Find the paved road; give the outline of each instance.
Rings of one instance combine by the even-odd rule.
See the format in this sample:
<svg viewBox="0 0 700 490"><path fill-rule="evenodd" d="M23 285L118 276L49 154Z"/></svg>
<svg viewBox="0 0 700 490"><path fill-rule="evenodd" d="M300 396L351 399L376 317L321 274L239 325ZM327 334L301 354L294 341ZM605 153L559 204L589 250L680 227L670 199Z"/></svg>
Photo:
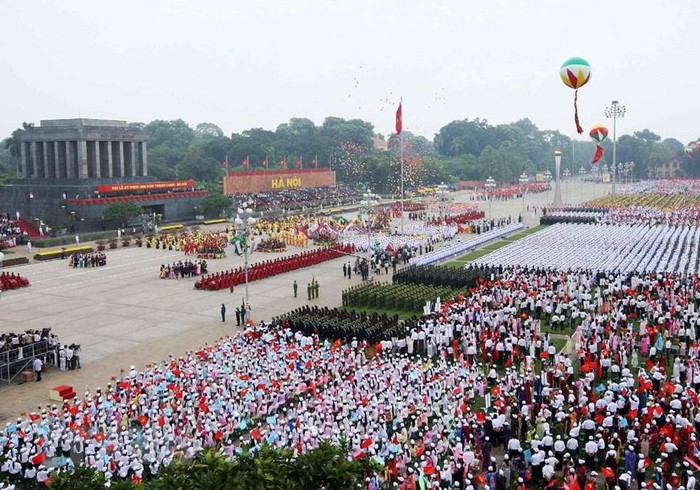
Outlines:
<svg viewBox="0 0 700 490"><path fill-rule="evenodd" d="M234 291L205 292L193 290L194 279L162 280L158 278L159 265L185 258L181 252L132 247L108 252L108 266L86 270L69 268L66 261L41 262L7 269L28 276L32 287L4 293L0 304L0 333L51 327L63 343L78 343L82 345L83 369L75 371L50 370L42 382L0 388L0 421L48 401L49 388L62 384L71 384L79 395L88 387L103 386L123 369L128 371L131 365L142 368L149 363L166 359L169 354L177 355L236 332L234 310L244 296L244 285ZM342 258L319 265L251 283L249 287L254 321L265 320L307 303L305 286L314 276L320 284L320 298L309 303L332 307L341 305L341 290L361 281L356 275L349 281L342 276ZM493 217L518 216L522 208L522 200L492 202ZM243 258L231 253L228 258L209 261L211 271L225 270L243 265ZM607 186L586 184L583 195L587 200L607 193ZM542 206L552 197L552 192L527 196L527 203ZM229 310L226 324L220 321L220 306L223 301ZM251 260L255 262L282 255L255 253ZM299 298L293 298L292 283L295 279L299 285ZM454 193L457 200L469 200L469 192ZM527 225L537 224L537 217L527 216ZM576 202L581 193L570 191L571 201ZM287 253L298 253L299 249L290 247ZM488 203L479 202L487 211ZM17 248L16 254L27 253Z"/></svg>

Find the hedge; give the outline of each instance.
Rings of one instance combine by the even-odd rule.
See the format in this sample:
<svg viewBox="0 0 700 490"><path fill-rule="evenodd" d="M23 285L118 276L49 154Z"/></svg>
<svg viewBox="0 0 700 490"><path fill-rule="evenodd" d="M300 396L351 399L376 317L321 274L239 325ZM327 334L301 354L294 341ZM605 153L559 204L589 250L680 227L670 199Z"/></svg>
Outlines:
<svg viewBox="0 0 700 490"><path fill-rule="evenodd" d="M75 253L84 253L93 252L93 247L86 245L85 246L73 247L43 252L38 253L34 255L34 260L39 261L50 260L62 257L71 255Z"/></svg>
<svg viewBox="0 0 700 490"><path fill-rule="evenodd" d="M15 257L13 258L5 258L1 264L0 262L0 267L11 267L11 266L27 264L29 263L29 259L25 257Z"/></svg>
<svg viewBox="0 0 700 490"><path fill-rule="evenodd" d="M164 232L176 230L184 228L184 224L172 224L174 225L170 225L164 226L160 228L159 229L160 232Z"/></svg>

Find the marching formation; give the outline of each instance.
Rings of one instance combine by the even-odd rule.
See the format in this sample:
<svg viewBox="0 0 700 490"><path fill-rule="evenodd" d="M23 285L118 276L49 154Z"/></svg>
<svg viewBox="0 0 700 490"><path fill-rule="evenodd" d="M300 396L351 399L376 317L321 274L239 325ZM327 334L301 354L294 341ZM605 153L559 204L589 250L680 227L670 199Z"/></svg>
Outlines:
<svg viewBox="0 0 700 490"><path fill-rule="evenodd" d="M160 266L159 275L160 279L173 279L198 276L207 273L207 264L206 260L201 260L195 261L187 259L188 260L174 262L170 264Z"/></svg>
<svg viewBox="0 0 700 490"><path fill-rule="evenodd" d="M560 269L587 269L626 273L637 272L680 273L697 274L700 270L698 259L700 248L700 227L678 226L655 226L568 224L555 224L474 261L475 265L502 266L526 265L532 267L554 267Z"/></svg>
<svg viewBox="0 0 700 490"><path fill-rule="evenodd" d="M105 253L99 252L94 252L92 253L76 254L72 254L69 258L69 266L76 268L88 268L101 266L105 266L107 262L107 258Z"/></svg>
<svg viewBox="0 0 700 490"><path fill-rule="evenodd" d="M329 247L324 247L289 256L252 264L248 269L247 276L249 282L255 281L301 268L307 267L340 257L354 251L350 245L336 245ZM205 276L195 283L195 288L200 290L215 291L226 289L233 291L233 287L245 283L246 279L246 272L244 267L240 267L234 270L221 272Z"/></svg>
<svg viewBox="0 0 700 490"><path fill-rule="evenodd" d="M3 272L0 276L0 291L12 290L15 289L29 286L30 284L28 279L16 273Z"/></svg>

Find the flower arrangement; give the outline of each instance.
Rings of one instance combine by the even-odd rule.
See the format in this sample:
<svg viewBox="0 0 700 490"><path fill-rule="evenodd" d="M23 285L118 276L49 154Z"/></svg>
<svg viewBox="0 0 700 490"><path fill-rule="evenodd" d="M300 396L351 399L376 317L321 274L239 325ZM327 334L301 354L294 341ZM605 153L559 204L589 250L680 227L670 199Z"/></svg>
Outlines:
<svg viewBox="0 0 700 490"><path fill-rule="evenodd" d="M278 238L267 238L260 241L257 246L255 250L262 252L281 252L286 251L286 245L284 241Z"/></svg>
<svg viewBox="0 0 700 490"><path fill-rule="evenodd" d="M324 246L336 244L338 240L338 235L330 229L326 228L322 228L315 231L312 236L314 244Z"/></svg>

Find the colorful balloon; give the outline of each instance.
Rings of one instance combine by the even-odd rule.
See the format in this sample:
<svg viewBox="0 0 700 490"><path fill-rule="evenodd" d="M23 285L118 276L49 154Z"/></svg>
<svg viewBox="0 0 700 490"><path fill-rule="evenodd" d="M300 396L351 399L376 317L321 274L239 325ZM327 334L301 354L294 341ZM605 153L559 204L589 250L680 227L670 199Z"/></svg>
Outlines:
<svg viewBox="0 0 700 490"><path fill-rule="evenodd" d="M591 75L591 71L589 63L585 60L581 58L570 58L560 67L560 76L565 85L575 90L574 102L576 130L579 134L583 134L583 129L580 124L578 116L577 103L577 99L578 89L586 84L589 80Z"/></svg>
<svg viewBox="0 0 700 490"><path fill-rule="evenodd" d="M585 85L589 81L591 74L591 69L589 63L584 59L575 57L567 60L560 68L560 76L564 84L573 89L577 89Z"/></svg>
<svg viewBox="0 0 700 490"><path fill-rule="evenodd" d="M593 126L590 131L589 135L592 139L598 143L602 143L608 136L609 132L606 126L602 124L598 124Z"/></svg>

